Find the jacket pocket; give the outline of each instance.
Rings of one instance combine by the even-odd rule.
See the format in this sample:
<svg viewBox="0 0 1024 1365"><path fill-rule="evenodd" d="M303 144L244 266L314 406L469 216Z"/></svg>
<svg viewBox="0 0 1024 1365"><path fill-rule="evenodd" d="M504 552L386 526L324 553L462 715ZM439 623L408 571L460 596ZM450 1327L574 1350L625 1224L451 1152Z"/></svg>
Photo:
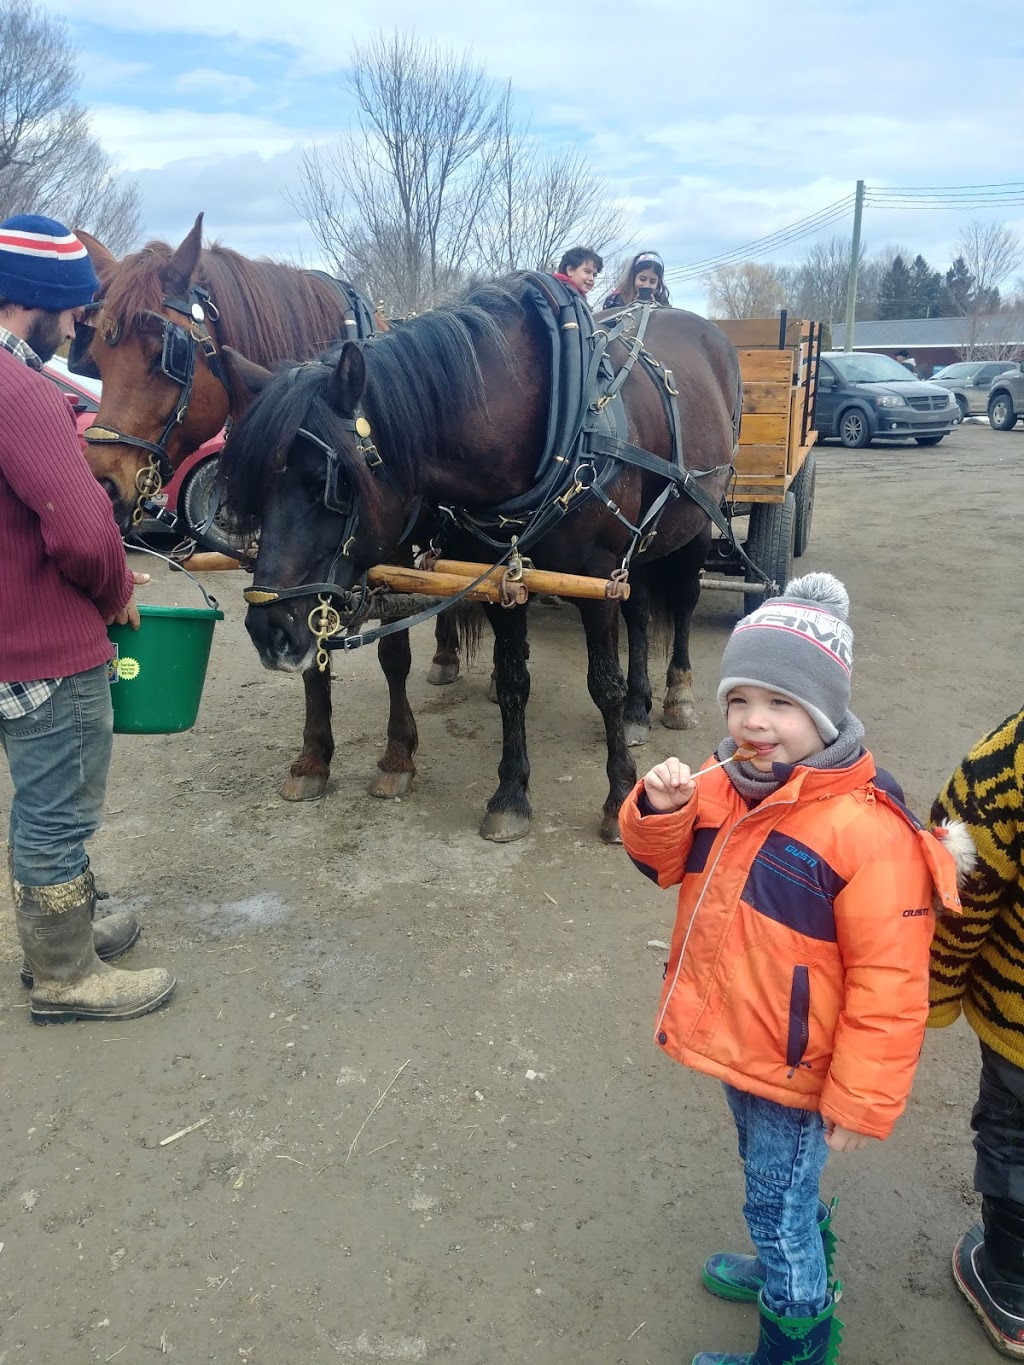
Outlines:
<svg viewBox="0 0 1024 1365"><path fill-rule="evenodd" d="M809 1009L810 1005L809 970L806 965L798 965L793 968L790 997L786 1061L791 1078L801 1064L810 1066L802 1061L809 1042Z"/></svg>

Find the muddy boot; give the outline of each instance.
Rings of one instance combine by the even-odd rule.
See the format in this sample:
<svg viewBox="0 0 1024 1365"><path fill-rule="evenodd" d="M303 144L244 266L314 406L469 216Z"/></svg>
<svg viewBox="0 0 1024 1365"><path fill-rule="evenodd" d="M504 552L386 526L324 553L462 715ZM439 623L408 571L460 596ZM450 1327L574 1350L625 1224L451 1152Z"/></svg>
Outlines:
<svg viewBox="0 0 1024 1365"><path fill-rule="evenodd" d="M26 963L34 981L29 1010L33 1023L66 1022L78 1019L119 1020L132 1019L153 1010L170 997L177 982L162 968L129 973L107 966L97 957L93 944L93 915L96 895L88 871L69 882L45 887L28 887L13 881L16 921Z"/></svg>
<svg viewBox="0 0 1024 1365"><path fill-rule="evenodd" d="M838 1361L843 1325L834 1315L840 1291L838 1289L822 1312L813 1318L782 1317L774 1313L759 1299L759 1341L754 1353L744 1355L703 1352L693 1358L692 1365L834 1365Z"/></svg>
<svg viewBox="0 0 1024 1365"><path fill-rule="evenodd" d="M756 1302L765 1283L765 1269L758 1256L723 1252L711 1255L702 1268L702 1278L705 1288L718 1297L735 1302ZM822 1237L826 1266L826 1281L831 1289L836 1238L831 1226L838 1202L835 1198L830 1206L819 1200L818 1225Z"/></svg>
<svg viewBox="0 0 1024 1365"><path fill-rule="evenodd" d="M984 1226L977 1224L961 1237L954 1250L952 1268L955 1283L976 1313L997 1351L1011 1358L1024 1359L1024 1205L1009 1200L986 1198L982 1201Z"/></svg>
<svg viewBox="0 0 1024 1365"><path fill-rule="evenodd" d="M137 941L141 933L141 928L134 916L127 912L115 912L93 920L93 934L95 953L104 961L109 961L128 951ZM23 986L30 988L34 982L28 960L24 959L19 973ZM109 899L109 893L97 891L91 869L87 866L85 874L90 879L94 901ZM8 846L8 872L13 902L14 896L13 857Z"/></svg>

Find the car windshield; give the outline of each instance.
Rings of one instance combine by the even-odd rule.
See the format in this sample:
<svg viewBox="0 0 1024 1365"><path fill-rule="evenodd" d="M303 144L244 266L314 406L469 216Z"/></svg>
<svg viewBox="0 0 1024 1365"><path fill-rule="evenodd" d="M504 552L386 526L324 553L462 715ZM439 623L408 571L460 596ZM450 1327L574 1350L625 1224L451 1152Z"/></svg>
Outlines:
<svg viewBox="0 0 1024 1365"><path fill-rule="evenodd" d="M900 363L884 355L869 353L848 353L841 356L829 355L828 360L846 382L916 382L915 376Z"/></svg>
<svg viewBox="0 0 1024 1365"><path fill-rule="evenodd" d="M979 368L978 364L964 363L955 363L942 368L934 373L932 378L959 379L970 377Z"/></svg>
<svg viewBox="0 0 1024 1365"><path fill-rule="evenodd" d="M101 396L101 384L98 380L85 376L71 373L68 368L67 361L59 355L55 355L46 363L50 368L61 376L68 383L84 392L92 395L98 401Z"/></svg>

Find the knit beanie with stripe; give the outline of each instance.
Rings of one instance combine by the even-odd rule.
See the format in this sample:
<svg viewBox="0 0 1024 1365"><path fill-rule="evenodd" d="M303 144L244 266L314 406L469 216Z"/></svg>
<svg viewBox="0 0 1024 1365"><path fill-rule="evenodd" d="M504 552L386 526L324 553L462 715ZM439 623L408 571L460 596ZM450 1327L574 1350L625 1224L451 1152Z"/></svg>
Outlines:
<svg viewBox="0 0 1024 1365"><path fill-rule="evenodd" d="M847 621L850 600L842 583L829 573L812 573L788 582L781 596L770 599L737 624L725 648L717 699L724 715L727 711L727 695L735 687L756 686L785 695L808 711L823 741L828 745L836 739L850 702L853 635Z"/></svg>
<svg viewBox="0 0 1024 1365"><path fill-rule="evenodd" d="M78 237L57 221L40 215L20 214L0 222L0 299L30 309L59 312L89 303L100 285L85 247Z"/></svg>

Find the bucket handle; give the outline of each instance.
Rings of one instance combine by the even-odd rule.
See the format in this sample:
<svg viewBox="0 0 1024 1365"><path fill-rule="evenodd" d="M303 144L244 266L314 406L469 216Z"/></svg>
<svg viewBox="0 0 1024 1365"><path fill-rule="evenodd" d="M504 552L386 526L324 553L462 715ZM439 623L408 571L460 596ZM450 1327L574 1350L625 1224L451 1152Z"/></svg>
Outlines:
<svg viewBox="0 0 1024 1365"><path fill-rule="evenodd" d="M135 541L130 541L127 547L134 551L139 551L159 559L171 566L172 570L184 573L198 587L204 598L208 607L212 610L220 611L220 606L216 598L208 592L195 576L176 561L149 548Z"/></svg>

